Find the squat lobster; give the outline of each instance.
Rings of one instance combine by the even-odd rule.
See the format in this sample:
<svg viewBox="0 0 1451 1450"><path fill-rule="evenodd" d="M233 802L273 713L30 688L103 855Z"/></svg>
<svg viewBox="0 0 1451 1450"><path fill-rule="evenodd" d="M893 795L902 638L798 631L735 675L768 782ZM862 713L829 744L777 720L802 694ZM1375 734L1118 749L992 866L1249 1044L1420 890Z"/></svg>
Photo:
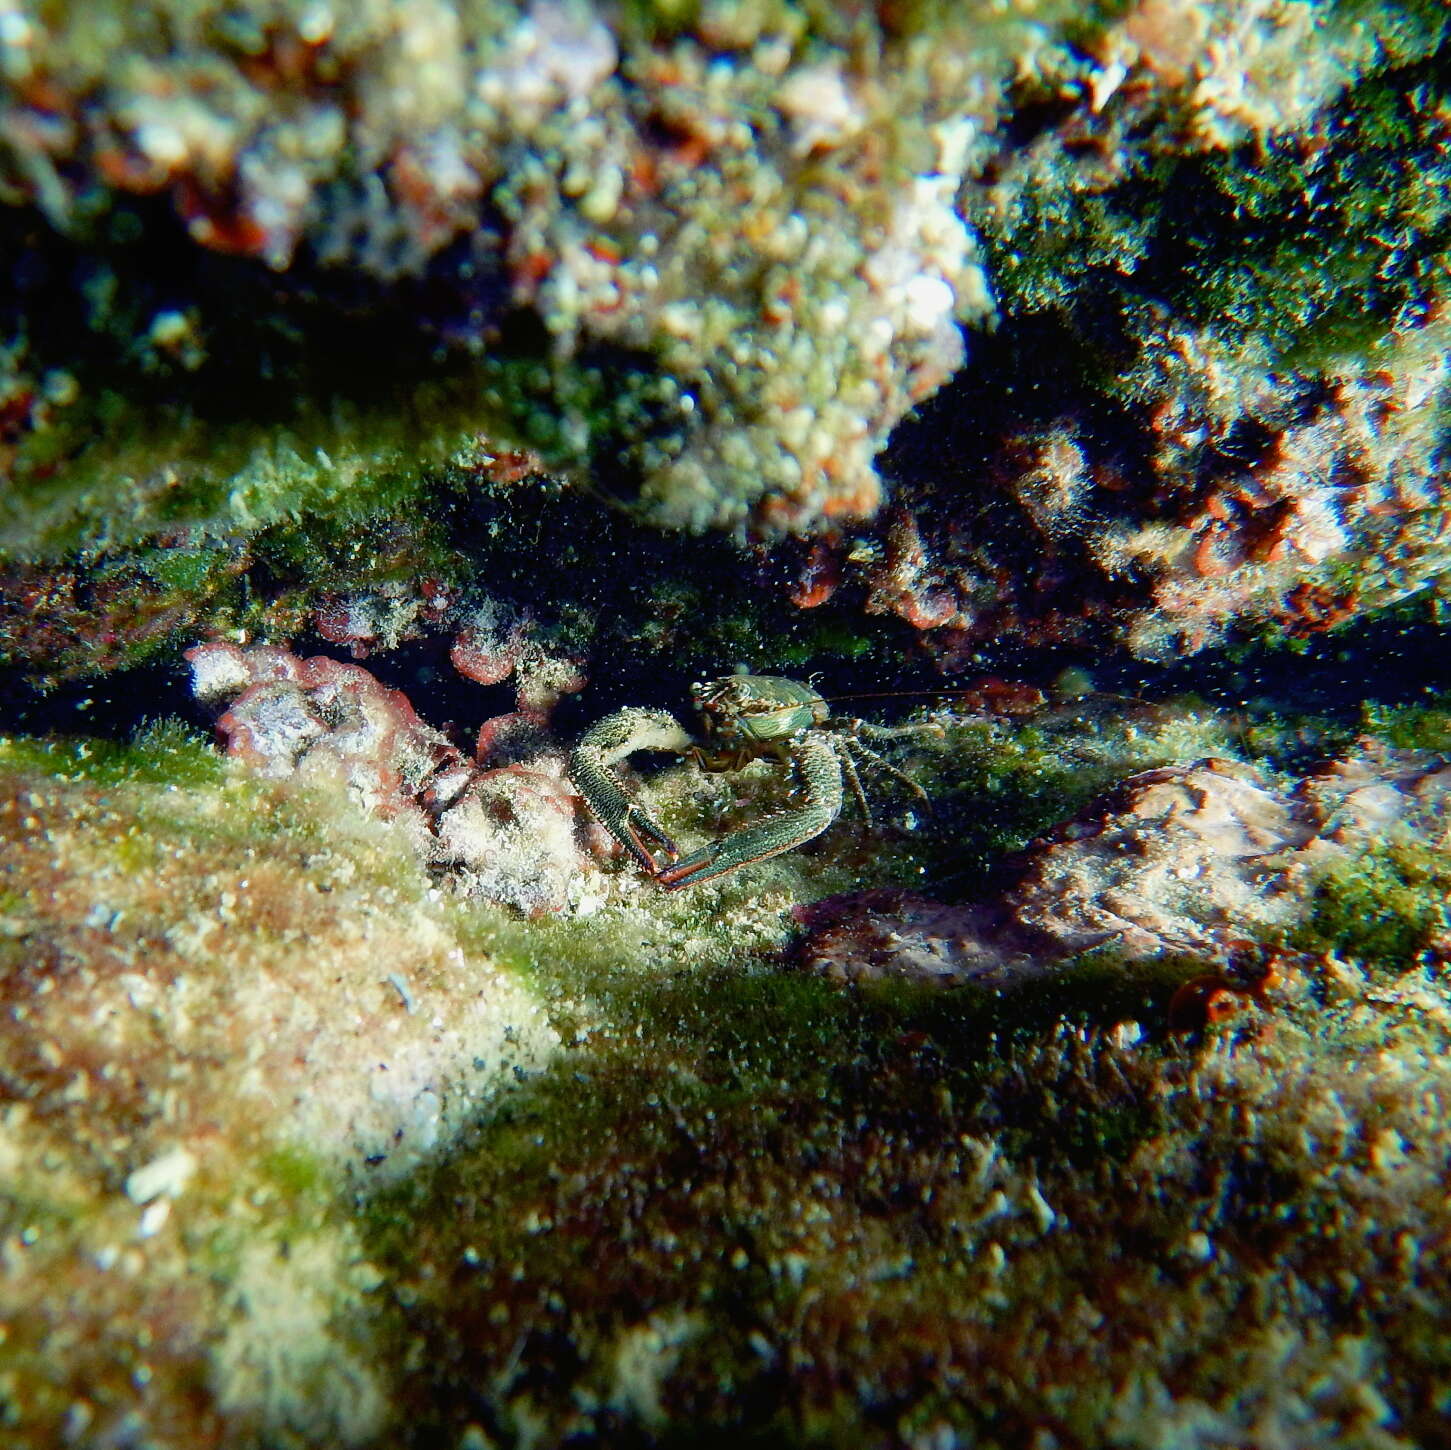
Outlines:
<svg viewBox="0 0 1451 1450"><path fill-rule="evenodd" d="M844 777L868 821L870 816L853 755L883 766L925 800L923 789L864 743L863 736L879 740L935 728L931 726L880 727L832 715L825 699L808 685L790 678L740 674L694 685L691 692L702 719L702 741L694 741L671 713L628 707L602 719L586 732L570 755L569 776L592 812L650 876L670 890L712 879L802 845L823 832L841 814ZM693 759L700 768L711 771L736 770L753 760L767 757L793 767L805 797L802 805L725 836L685 856L657 822L626 795L612 767L631 754L642 750L668 751Z"/></svg>

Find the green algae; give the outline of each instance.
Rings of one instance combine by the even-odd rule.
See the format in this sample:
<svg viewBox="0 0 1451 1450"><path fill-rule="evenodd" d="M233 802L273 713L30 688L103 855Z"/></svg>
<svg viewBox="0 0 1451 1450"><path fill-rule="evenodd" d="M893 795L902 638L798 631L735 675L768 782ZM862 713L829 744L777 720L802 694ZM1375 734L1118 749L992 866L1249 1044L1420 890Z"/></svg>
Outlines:
<svg viewBox="0 0 1451 1450"><path fill-rule="evenodd" d="M0 519L0 545L15 559L54 559L101 544L113 549L145 543L162 532L190 529L198 543L257 531L305 515L344 518L402 511L418 494L423 481L472 444L484 425L479 402L486 388L483 373L465 371L451 380L412 382L402 403L360 404L342 394L302 400L276 421L261 411L239 421L215 420L194 412L111 408L104 421L83 416L71 422L80 445L57 477L49 459L36 463L21 452Z"/></svg>
<svg viewBox="0 0 1451 1450"><path fill-rule="evenodd" d="M1429 65L1378 75L1354 88L1333 114L1324 153L1307 158L1297 145L1275 148L1261 165L1247 168L1236 159L1215 159L1200 178L1222 201L1224 216L1203 218L1219 235L1237 235L1219 259L1196 262L1182 273L1174 294L1184 312L1241 347L1251 343L1280 364L1310 371L1383 344L1386 318L1410 314L1428 303L1440 262L1451 246L1451 172L1435 139L1435 118L1449 96L1440 68ZM1427 36L1428 51L1442 37Z"/></svg>
<svg viewBox="0 0 1451 1450"><path fill-rule="evenodd" d="M292 1145L272 1148L260 1157L257 1165L259 1176L268 1181L289 1201L310 1200L320 1195L329 1195L337 1189L332 1172L318 1157Z"/></svg>
<svg viewBox="0 0 1451 1450"><path fill-rule="evenodd" d="M1445 904L1451 886L1451 867L1441 851L1410 839L1379 843L1359 853L1354 861L1332 865L1316 885L1307 918L1288 934L1288 941L1300 950L1333 952L1381 972L1401 972L1415 964L1449 924Z"/></svg>
<svg viewBox="0 0 1451 1450"><path fill-rule="evenodd" d="M1360 1088L1367 1048L1432 1038L1438 1028L1357 1000L1329 1009L1313 994L1275 1006L1276 1032L1257 1037L1256 1023L1190 1043L1162 1033L1167 995L1206 965L1186 957L1135 966L1105 949L1022 991L934 990L888 982L849 991L795 971L782 955L782 925L748 921L753 891L800 899L824 888L841 859L800 852L766 877L695 897L646 894L643 909L529 923L462 901L440 909L466 960L489 959L539 993L568 1046L558 1063L494 1105L399 1184L355 1193L307 1151L267 1148L247 1170L252 1203L236 1222L192 1233L229 1306L250 1290L245 1251L265 1234L304 1248L324 1232L376 1265L381 1291L360 1299L335 1270L299 1281L357 1335L315 1338L322 1361L343 1372L360 1345L409 1426L397 1444L437 1444L482 1421L494 1439L610 1432L614 1443L662 1443L703 1422L804 1445L852 1432L860 1443L891 1444L904 1428L953 1426L983 1444L1017 1444L1054 1404L1086 1445L1110 1445L1130 1366L1177 1364L1177 1390L1229 1414L1235 1385L1277 1383L1242 1357L1274 1323L1297 1325L1284 1372L1298 1391L1325 1370L1299 1303L1346 1273L1381 1273L1388 1307L1333 1318L1382 1345L1393 1370L1366 1369L1364 1381L1410 1416L1409 1381L1446 1375L1444 1316L1424 1309L1413 1338L1394 1308L1408 1290L1356 1189L1350 1148L1328 1168L1310 1109L1331 1093L1372 1133L1412 1131L1401 1097L1415 1086ZM940 758L926 751L939 792L959 761L977 790L996 770L1021 822L1092 789L1099 775L1191 738L1189 724L1140 710L1123 723L1084 709L1033 726L952 726ZM338 825L321 798L262 785L226 791L228 814L264 850ZM270 1409L272 1434L308 1444L304 1377ZM93 766L51 743L38 753L58 773ZM699 824L709 803L686 791L670 808ZM1410 1194L1399 1210L1422 1233L1430 1200ZM1083 778L1053 767L1077 739Z"/></svg>
<svg viewBox="0 0 1451 1450"><path fill-rule="evenodd" d="M1385 706L1366 701L1361 708L1361 724L1365 732L1398 748L1436 752L1451 751L1451 701L1412 706Z"/></svg>
<svg viewBox="0 0 1451 1450"><path fill-rule="evenodd" d="M935 747L928 736L918 748L931 807L925 819L924 847L935 859L921 864L954 895L971 897L983 888L996 866L1049 827L1070 817L1130 773L1205 755L1238 755L1231 721L1214 711L1197 710L1188 702L1166 702L1160 706L1098 700L1079 709L1063 705L1044 712L1040 719L1017 722L948 723L944 740Z"/></svg>
<svg viewBox="0 0 1451 1450"><path fill-rule="evenodd" d="M1076 152L1043 145L1028 151L1020 183L998 191L978 217L991 253L995 286L1009 315L1061 308L1085 314L1086 332L1070 326L1080 381L1091 386L1096 370L1110 395L1118 353L1090 320L1094 309L1129 299L1118 279L1137 275L1182 315L1222 337L1231 349L1251 347L1278 363L1308 371L1384 343L1386 318L1425 303L1451 239L1450 173L1435 137L1445 98L1442 71L1433 59L1451 32L1443 6L1344 4L1328 7L1324 54L1314 63L1342 76L1347 91L1316 124L1312 142L1299 135L1179 157L1163 145L1125 147L1112 186L1097 183ZM1060 107L1063 89L1088 82L1092 64L1080 56L1057 71L1020 78L1019 104L1028 115Z"/></svg>
<svg viewBox="0 0 1451 1450"><path fill-rule="evenodd" d="M232 551L225 546L217 547L175 547L140 552L135 559L136 566L167 591L196 593L209 583L216 570L223 569L232 562Z"/></svg>
<svg viewBox="0 0 1451 1450"><path fill-rule="evenodd" d="M778 663L782 668L797 669L814 664L823 659L842 659L853 662L870 662L878 671L882 669L882 642L849 618L824 619L814 625L800 640L787 643L781 648Z"/></svg>
<svg viewBox="0 0 1451 1450"><path fill-rule="evenodd" d="M17 771L32 771L64 781L113 786L128 784L158 784L187 789L216 785L223 781L224 764L211 742L180 721L170 717L143 726L128 743L92 738L62 738L0 737L0 766Z"/></svg>
<svg viewBox="0 0 1451 1450"><path fill-rule="evenodd" d="M472 1355L525 1342L532 1373L491 1382L488 1413L507 1434L542 1414L556 1430L587 1425L609 1404L610 1348L630 1326L679 1313L704 1316L701 1338L670 1363L669 1421L707 1414L715 1425L735 1423L720 1394L752 1406L750 1424L769 1413L782 1440L806 1445L846 1424L868 1434L876 1373L935 1316L949 1357L982 1333L1013 1335L1012 1323L1080 1301L1108 1262L1123 1286L1141 1264L1185 1264L1181 1243L1225 1217L1284 1261L1296 1256L1275 1205L1302 1202L1301 1232L1334 1212L1323 1183L1294 1163L1241 1189L1239 1203L1215 1206L1215 1179L1186 1195L1173 1154L1196 1151L1181 1092L1165 1091L1182 1059L1174 1050L1111 1051L1059 1023L1026 1027L1011 1046L987 1036L970 1052L949 1024L964 998L939 995L925 1019L874 996L810 998L810 1031L800 1034L799 999L778 1019L779 993L724 999L714 1014L680 1001L678 981L666 984L648 1057L614 1040L530 1088L459 1158L369 1204L370 1243L385 1263L461 1263L447 1295L410 1296L410 1311L436 1353L426 1399L409 1390L425 1440L451 1421ZM999 1217L988 1241L1010 1245L1017 1263L995 1282L983 1272L982 1207L965 1188L983 1171L982 1148L953 1152L989 1124L1009 1194L1036 1183L1075 1225L1040 1236ZM1029 1381L994 1374L993 1408L977 1411L927 1374L898 1406L917 1420L945 1414L990 1436L1042 1392ZM861 1338L841 1337L808 1306L830 1302L851 1284L850 1312L876 1326ZM1074 1397L1087 1443L1101 1443L1112 1394ZM1142 1183L1146 1148L1157 1156L1167 1192L1144 1191L1134 1211L1118 1176ZM794 1323L802 1352L781 1362L765 1350ZM825 1401L810 1368L824 1356L834 1367ZM580 1252L584 1239L616 1245L610 1260ZM823 1172L835 1187L824 1201L812 1189ZM1212 1361L1213 1334L1188 1340ZM749 1004L755 1021L743 1026L735 1009ZM1092 1194L1111 1196L1094 1217ZM1172 1269L1162 1294L1180 1292Z"/></svg>

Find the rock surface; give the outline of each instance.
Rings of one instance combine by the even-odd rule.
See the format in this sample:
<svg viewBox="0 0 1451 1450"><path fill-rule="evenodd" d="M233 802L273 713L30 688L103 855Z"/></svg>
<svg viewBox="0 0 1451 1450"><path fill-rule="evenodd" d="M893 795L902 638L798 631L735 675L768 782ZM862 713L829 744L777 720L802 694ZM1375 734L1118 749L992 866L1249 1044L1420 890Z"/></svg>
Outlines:
<svg viewBox="0 0 1451 1450"><path fill-rule="evenodd" d="M1162 767L1131 776L1109 795L1032 843L1018 860L1015 883L991 903L955 907L900 893L869 892L818 903L801 913L809 931L801 952L806 965L837 980L902 977L944 984L971 982L997 986L1045 974L1084 951L1105 947L1130 960L1176 953L1223 961L1248 938L1261 938L1304 920L1325 877L1386 842L1438 852L1451 810L1451 769L1439 754L1393 750L1367 740L1362 749L1297 780L1277 780L1240 762L1210 758L1190 765Z"/></svg>
<svg viewBox="0 0 1451 1450"><path fill-rule="evenodd" d="M147 7L0 1L0 1443L22 1450L415 1450L722 1442L1104 1450L1413 1450L1448 1438L1451 1030L1445 602L1451 10L1437 0L1135 0L1128 4L770 0L163 0ZM851 808L810 844L681 892L664 892L582 815L560 767L580 731L621 706L682 714L692 682L735 670L788 675L885 726ZM658 758L621 766L623 785L688 852L791 807L795 780L769 756L726 772ZM928 712L870 697L951 684Z"/></svg>

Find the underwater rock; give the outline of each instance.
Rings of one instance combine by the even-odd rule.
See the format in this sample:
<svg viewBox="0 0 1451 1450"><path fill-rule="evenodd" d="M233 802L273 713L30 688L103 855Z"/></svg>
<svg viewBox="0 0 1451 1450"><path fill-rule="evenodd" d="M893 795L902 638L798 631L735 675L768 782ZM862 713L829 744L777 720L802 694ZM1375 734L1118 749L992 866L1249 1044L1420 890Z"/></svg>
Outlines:
<svg viewBox="0 0 1451 1450"><path fill-rule="evenodd" d="M996 440L975 491L982 503L969 510L933 482L907 474L879 546L858 571L870 611L892 611L923 632L923 646L951 670L1003 633L1037 645L1067 641L1117 644L1142 657L1165 658L1222 643L1231 632L1303 636L1324 631L1437 584L1444 572L1448 514L1444 486L1447 325L1440 304L1427 317L1408 323L1367 355L1326 362L1316 373L1270 370L1208 329L1189 332L1163 314L1143 318L1139 360L1116 384L1137 415L1105 422L1079 397L1051 422L1004 435L984 420ZM995 530L981 529L978 514L1000 520Z"/></svg>
<svg viewBox="0 0 1451 1450"><path fill-rule="evenodd" d="M0 828L4 863L0 907L0 1165L0 1293L6 1443L359 1444L372 1441L392 1419L377 1365L373 1294L380 1280L355 1226L336 1213L338 1198L402 1180L459 1140L553 1055L559 1040L528 989L466 936L399 837L360 813L342 788L310 790L223 766L212 752L175 729L158 728L129 751L102 744L51 747L0 741Z"/></svg>
<svg viewBox="0 0 1451 1450"><path fill-rule="evenodd" d="M1243 632L1304 637L1451 577L1446 564L1448 10L1434 0L802 4L773 0L56 5L0 0L0 231L10 289L0 306L0 653L39 683L120 669L205 637L191 659L231 758L166 725L133 740L0 740L0 1437L8 1446L391 1447L663 1443L690 1437L927 1450L974 1445L1399 1450L1442 1443L1451 1391L1451 1001L1446 717L1379 719L1395 749L1328 727L980 680L900 764L935 805L839 823L810 846L687 892L664 893L581 823L549 722L588 673L608 709L673 701L738 660L873 693L914 656L1047 680L1064 661L1014 648L1120 646L1141 657L1185 654ZM783 808L784 773L762 761L737 774L672 765L628 783L682 842L717 837ZM383 680L401 646L513 695L466 746ZM1355 694L1387 683L1347 659ZM354 660L315 658L312 631Z"/></svg>
<svg viewBox="0 0 1451 1450"><path fill-rule="evenodd" d="M190 633L291 639L306 620L359 651L391 646L430 621L406 580L458 590L507 547L536 487L577 487L581 535L601 495L632 522L634 559L666 591L693 583L651 529L721 529L757 550L747 606L831 608L837 635L891 615L949 672L994 642L1123 646L1148 658L1191 652L1241 632L1302 635L1327 629L1445 579L1447 17L1442 6L1155 0L1123 7L736 5L610 7L574 0L395 6L350 16L299 3L151 19L84 8L56 19L20 5L3 39L3 228L21 262L0 337L0 651L44 679L123 667ZM564 557L547 560L555 602L586 613L602 585Z"/></svg>
<svg viewBox="0 0 1451 1450"><path fill-rule="evenodd" d="M1313 634L1441 583L1446 573L1447 311L1445 222L1451 191L1446 145L1448 19L1443 10L1417 6L1330 8L1278 1L1231 9L1158 1L1132 6L1079 54L1063 50L1017 88L1017 123L1000 130L993 162L965 182L963 208L982 236L999 308L998 334L979 343L973 363L896 434L882 462L899 513L854 550L867 597L923 630L922 645L950 671L1005 634L1029 644L1106 643L1164 659L1245 635ZM911 529L910 570L899 541Z"/></svg>
<svg viewBox="0 0 1451 1450"><path fill-rule="evenodd" d="M1171 953L1224 961L1251 938L1267 939L1309 918L1324 880L1334 872L1351 873L1369 850L1387 841L1434 852L1451 818L1451 770L1437 754L1394 749L1367 738L1357 751L1295 781L1281 781L1241 762L1210 758L1191 765L1161 767L1132 776L1080 814L1038 837L1021 855L1013 885L992 901L951 907L905 893L870 891L819 902L796 913L808 930L799 957L805 966L841 982L894 976L943 984L966 982L1003 986L1041 976L1086 951L1105 947L1129 962ZM1444 945L1429 922L1422 948Z"/></svg>
<svg viewBox="0 0 1451 1450"><path fill-rule="evenodd" d="M0 744L0 1296L6 1441L315 1447L661 1438L682 1427L766 1427L783 1444L819 1444L824 1423L871 1447L990 1439L1030 1445L1050 1406L1090 1450L1175 1441L1188 1423L1243 1445L1432 1445L1442 1416L1423 1389L1451 1381L1440 1282L1450 1242L1443 1168L1451 1125L1445 839L1451 774L1431 745L1449 729L1444 712L1405 712L1382 724L1420 747L1360 743L1327 768L1294 777L1218 762L1141 771L1030 849L1016 888L972 913L894 889L802 907L822 969L871 984L856 992L785 965L787 908L812 884L885 868L903 844L852 845L850 833L692 893L659 893L626 869L590 911L523 916L432 885L409 836L408 762L433 741L404 704L356 664L208 644L193 659L254 763L228 761L172 725L133 743ZM1028 782L1050 803L1074 782L1211 729L1193 714L1099 700L950 725L921 742L923 764L1003 753L973 809ZM1258 919L1290 941L1290 970L1242 981L1243 1011L1190 1023L1133 958L1196 938L1168 970L1230 969ZM690 824L779 802L779 773L758 768L729 783L681 764L650 779L651 795ZM1109 931L1125 944L1087 985L1057 970L1074 949ZM1030 693L990 680L979 701L1032 710ZM1244 897L1254 880L1286 887L1258 909Z"/></svg>
<svg viewBox="0 0 1451 1450"><path fill-rule="evenodd" d="M1048 973L1062 952L1051 936L1020 929L1013 934L1007 912L939 903L905 891L881 888L828 898L793 910L794 918L807 929L797 957L809 970L840 983L855 983L883 977L933 985L955 985L966 981L991 984L1022 981Z"/></svg>
<svg viewBox="0 0 1451 1450"><path fill-rule="evenodd" d="M577 897L584 858L576 837L575 795L564 775L563 752L535 739L527 761L480 769L441 733L422 722L403 693L383 687L365 668L324 657L301 659L278 647L211 643L187 651L199 699L230 703L217 722L229 753L267 776L325 790L344 790L358 807L389 822L425 862L449 870L469 893L530 913L561 910ZM521 690L532 703L525 711L484 724L480 740L492 745L504 722L522 721L535 732L547 721L547 704L558 698L542 688L539 669L526 672ZM582 684L570 673L563 683Z"/></svg>
<svg viewBox="0 0 1451 1450"><path fill-rule="evenodd" d="M1446 1309L1424 1286L1446 1272L1444 1155L1451 1133L1447 990L1437 974L1356 969L1341 960L1217 1032L1193 1040L1099 1010L1081 1025L1050 982L1034 993L925 992L904 981L846 993L799 974L676 984L656 1000L650 1051L628 1050L589 1080L610 1105L608 1133L578 1132L571 1081L539 1120L544 1154L522 1174L481 1147L432 1185L433 1212L394 1231L390 1250L410 1266L410 1328L440 1355L405 1393L427 1443L484 1420L555 1442L629 1428L659 1438L682 1426L762 1427L787 1446L833 1438L874 1447L1064 1441L1095 1450L1172 1443L1401 1449L1437 1441L1443 1413L1423 1400L1426 1384L1447 1385ZM479 1390L478 1364L520 1366Z"/></svg>
<svg viewBox="0 0 1451 1450"><path fill-rule="evenodd" d="M873 16L715 5L675 19L567 0L496 1L470 10L442 1L347 14L312 5L231 8L223 19L176 12L165 27L121 13L78 12L48 24L18 12L8 56L6 201L32 208L56 234L92 252L97 283L155 300L150 311L117 306L103 319L134 360L195 390L230 367L228 334L254 325L209 284L224 275L268 301L282 327L262 329L273 365L304 374L310 365L286 356L286 319L324 314L319 339L363 297L414 340L391 365L425 372L437 344L476 387L475 426L495 436L491 457L508 453L508 433L531 434L560 462L612 455L620 434L644 480L643 511L673 526L809 531L826 519L870 516L881 493L872 460L895 420L949 376L963 356L958 320L983 321L993 310L971 229L954 206L964 164L997 110L997 77L1044 46L1042 26L983 3L965 17L884 23ZM252 457L229 486L268 491L255 466L263 449L307 471L316 446L343 472L376 473L388 454L318 420L281 427L261 408ZM46 481L31 454L64 455L67 474L92 473L98 448L28 405L17 410L16 470L35 499L86 508L64 477ZM106 225L129 237L143 230L190 258L186 271L159 287L133 250L111 244ZM175 431L132 476L167 466L191 488L207 465ZM436 440L423 450L434 461L460 454L459 409L414 408ZM4 532L32 548L50 525L10 512ZM22 333L12 392L41 397ZM235 528L258 515L226 493L209 501ZM83 386L67 401L77 419L96 403Z"/></svg>
<svg viewBox="0 0 1451 1450"><path fill-rule="evenodd" d="M83 755L71 780L37 773L22 750L7 742L4 758L9 940L25 948L7 975L15 1051L7 1056L21 1098L113 1126L89 1151L138 1198L153 1198L126 1176L168 1146L212 1143L225 1116L230 1139L256 1119L274 1141L363 1176L398 1173L443 1141L484 1097L547 1056L550 1033L518 986L483 962L467 965L401 835L368 820L353 803L339 767L276 783L254 768L246 785L223 773L192 795L153 780L109 789L88 781ZM275 854L262 861L254 844L224 828L227 814L244 812L247 831L260 830L262 802L277 811ZM331 847L306 813L334 800L337 836ZM312 942L315 976L298 975L296 946ZM286 791L302 791L297 812L285 809ZM191 1145L189 1153L206 1168L205 1148Z"/></svg>

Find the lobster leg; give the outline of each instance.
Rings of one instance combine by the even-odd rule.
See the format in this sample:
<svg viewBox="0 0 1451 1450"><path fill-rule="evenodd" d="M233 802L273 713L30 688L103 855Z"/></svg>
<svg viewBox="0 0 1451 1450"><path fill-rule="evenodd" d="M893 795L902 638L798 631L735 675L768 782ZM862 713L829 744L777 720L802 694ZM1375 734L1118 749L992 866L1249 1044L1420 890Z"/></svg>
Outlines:
<svg viewBox="0 0 1451 1450"><path fill-rule="evenodd" d="M842 768L836 747L821 735L807 735L789 746L789 755L805 793L805 805L726 836L655 872L661 884L672 890L718 877L739 868L792 849L821 834L840 814L843 796Z"/></svg>

